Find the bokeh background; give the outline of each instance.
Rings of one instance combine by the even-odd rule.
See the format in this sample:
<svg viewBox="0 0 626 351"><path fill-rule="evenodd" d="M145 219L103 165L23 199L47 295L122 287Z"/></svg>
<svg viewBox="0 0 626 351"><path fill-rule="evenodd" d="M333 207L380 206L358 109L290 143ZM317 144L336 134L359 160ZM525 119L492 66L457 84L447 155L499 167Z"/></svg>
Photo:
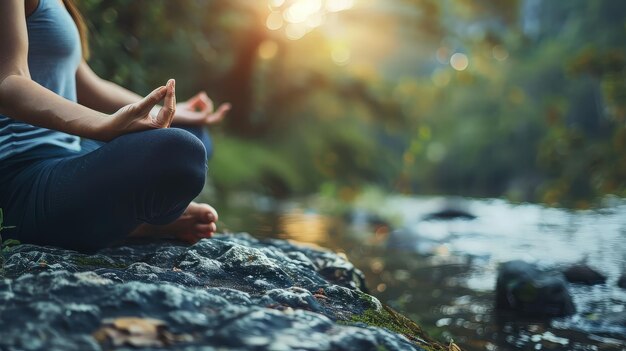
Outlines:
<svg viewBox="0 0 626 351"><path fill-rule="evenodd" d="M220 191L249 189L278 197L317 192L348 199L364 187L373 185L392 192L490 197L504 196L513 201L532 201L584 209L605 193L626 195L626 72L626 2L615 0L509 0L136 0L84 0L79 3L90 24L93 69L102 76L145 94L171 76L178 80L178 97L182 100L203 89L218 102L230 101L235 107L223 126L213 128L217 151L209 173Z"/></svg>
<svg viewBox="0 0 626 351"><path fill-rule="evenodd" d="M99 75L144 94L174 76L180 101L204 89L217 103L231 102L234 108L222 124L210 128L216 149L209 166L209 185L201 196L220 211L220 230L247 231L258 237L282 238L327 247L345 256L365 273L368 286L374 295L422 325L430 334L446 342L455 341L466 350L625 350L626 292L615 283L625 273L626 193L626 0L82 0L78 2L90 25L92 57L89 63ZM578 311L575 315L553 321L501 320L493 310L494 292L498 264L517 258L556 271L583 261L608 276L606 284L594 287L569 285ZM475 214L476 220L428 221L431 213L451 206Z"/></svg>

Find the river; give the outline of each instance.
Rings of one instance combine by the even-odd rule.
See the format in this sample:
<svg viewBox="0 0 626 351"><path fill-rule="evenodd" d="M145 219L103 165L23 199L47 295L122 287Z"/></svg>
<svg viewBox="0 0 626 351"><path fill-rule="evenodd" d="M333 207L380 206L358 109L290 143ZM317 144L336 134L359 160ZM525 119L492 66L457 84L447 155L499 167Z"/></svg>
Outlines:
<svg viewBox="0 0 626 351"><path fill-rule="evenodd" d="M534 204L512 204L500 199L479 199L395 196L366 196L347 205L338 205L331 200L318 197L297 200L277 201L270 198L240 194L230 199L227 206L220 207L222 228L233 232L246 231L256 236L287 239L310 245L322 246L342 253L365 273L370 293L419 323L433 336L447 342L452 340L468 350L626 350L626 290L617 287L617 280L626 269L626 201L609 197L601 209L581 211L550 208ZM595 286L568 284L577 312L572 316L544 321L527 320L495 313L493 306L497 268L500 263L519 258L549 270L561 270L572 264L583 262L607 276L607 283ZM427 219L428 215L445 208L451 208L474 215L475 219L461 218L447 220Z"/></svg>

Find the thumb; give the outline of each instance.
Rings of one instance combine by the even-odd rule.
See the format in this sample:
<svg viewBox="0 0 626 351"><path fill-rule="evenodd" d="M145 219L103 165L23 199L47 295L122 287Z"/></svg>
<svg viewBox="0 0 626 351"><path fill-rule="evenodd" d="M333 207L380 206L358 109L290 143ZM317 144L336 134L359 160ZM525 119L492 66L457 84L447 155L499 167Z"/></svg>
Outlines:
<svg viewBox="0 0 626 351"><path fill-rule="evenodd" d="M141 114L146 114L150 112L152 108L162 100L163 100L165 96L167 91L166 87L162 86L154 90L140 101L135 104L136 110Z"/></svg>
<svg viewBox="0 0 626 351"><path fill-rule="evenodd" d="M175 114L176 109L175 88L175 79L170 79L167 83L165 91L166 91L163 106L156 117L154 121L158 126L163 127L169 127Z"/></svg>

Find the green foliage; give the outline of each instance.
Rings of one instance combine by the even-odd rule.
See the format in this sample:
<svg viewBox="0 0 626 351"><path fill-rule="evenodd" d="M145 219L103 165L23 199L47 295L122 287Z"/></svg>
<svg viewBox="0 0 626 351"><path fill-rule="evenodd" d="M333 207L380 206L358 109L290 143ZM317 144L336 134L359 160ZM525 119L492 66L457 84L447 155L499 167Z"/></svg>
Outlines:
<svg viewBox="0 0 626 351"><path fill-rule="evenodd" d="M217 146L215 155L209 166L209 174L220 186L221 190L250 189L259 192L279 195L285 191L289 192L301 189L302 185L301 177L289 163L289 158L284 157L284 150L270 148L264 145L240 139L226 137L218 135L215 139Z"/></svg>
<svg viewBox="0 0 626 351"><path fill-rule="evenodd" d="M374 184L389 191L485 196L506 196L515 201L541 201L555 205L586 207L605 194L626 196L625 65L626 3L608 0L536 1L459 0L425 1L405 0L379 1L335 17L331 36L328 28L312 31L300 40L288 40L283 30L269 32L264 25L269 12L267 1L165 1L84 0L80 3L92 29L92 66L100 75L144 94L173 76L178 82L179 101L203 89L218 101L232 101L234 109L225 122L226 137L217 135L215 157L209 168L218 189L259 191L277 195L312 192L324 188L346 196ZM337 47L350 49L352 60L346 66L334 64L330 55ZM454 52L466 54L470 65L460 72L452 68L449 61Z"/></svg>

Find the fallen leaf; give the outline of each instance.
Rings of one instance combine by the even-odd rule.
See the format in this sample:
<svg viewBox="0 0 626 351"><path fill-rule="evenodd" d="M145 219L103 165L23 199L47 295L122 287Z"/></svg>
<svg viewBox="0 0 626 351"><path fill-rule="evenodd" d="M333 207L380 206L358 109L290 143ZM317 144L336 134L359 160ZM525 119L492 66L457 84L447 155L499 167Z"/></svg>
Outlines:
<svg viewBox="0 0 626 351"><path fill-rule="evenodd" d="M175 335L167 331L167 324L161 320L148 318L128 317L123 317L119 318L104 320L102 327L92 334L102 344L110 343L114 347L124 346L145 347L164 347L178 341L189 341L193 338L189 335Z"/></svg>

